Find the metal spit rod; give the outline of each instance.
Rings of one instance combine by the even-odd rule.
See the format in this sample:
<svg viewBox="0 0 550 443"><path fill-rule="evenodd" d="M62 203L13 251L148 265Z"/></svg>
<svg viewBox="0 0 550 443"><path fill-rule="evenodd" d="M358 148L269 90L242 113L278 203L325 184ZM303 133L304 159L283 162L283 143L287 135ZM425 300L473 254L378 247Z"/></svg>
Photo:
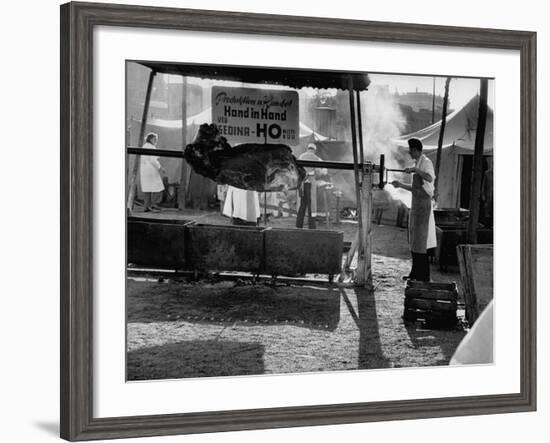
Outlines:
<svg viewBox="0 0 550 443"><path fill-rule="evenodd" d="M323 168L341 170L353 170L354 166L353 162L327 161L296 160L297 164L303 167ZM159 157L183 158L183 151L179 151L174 149L148 149L133 147L127 147L127 154L144 155L153 155ZM385 168L385 157L383 153L380 157L380 164L376 165L371 162L365 162L364 165L372 172L379 172L379 181L378 186L382 189L387 180L387 172L405 172L404 169Z"/></svg>

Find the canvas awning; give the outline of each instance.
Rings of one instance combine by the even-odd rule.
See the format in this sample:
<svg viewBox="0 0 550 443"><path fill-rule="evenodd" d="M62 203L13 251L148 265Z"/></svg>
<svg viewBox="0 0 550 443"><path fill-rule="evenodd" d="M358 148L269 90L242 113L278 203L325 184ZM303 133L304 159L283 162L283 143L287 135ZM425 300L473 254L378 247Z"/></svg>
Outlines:
<svg viewBox="0 0 550 443"><path fill-rule="evenodd" d="M266 68L231 66L162 62L134 61L158 73L195 77L205 79L233 81L249 83L280 85L296 89L307 87L322 89L338 89L349 90L349 81L351 77L353 90L359 91L367 89L370 83L370 79L367 73L318 70L307 70L291 68Z"/></svg>
<svg viewBox="0 0 550 443"><path fill-rule="evenodd" d="M453 151L457 154L473 155L475 144L475 140L478 116L479 102L479 96L476 95L460 109L454 112L447 117L442 146L443 149L453 147ZM438 142L441 125L441 120L434 124L410 134L404 135L393 141L402 149L408 149L407 140L411 138L417 138L421 140L425 151L428 152L437 149ZM488 106L486 128L484 142L484 155L491 155L494 149L493 142L493 110Z"/></svg>

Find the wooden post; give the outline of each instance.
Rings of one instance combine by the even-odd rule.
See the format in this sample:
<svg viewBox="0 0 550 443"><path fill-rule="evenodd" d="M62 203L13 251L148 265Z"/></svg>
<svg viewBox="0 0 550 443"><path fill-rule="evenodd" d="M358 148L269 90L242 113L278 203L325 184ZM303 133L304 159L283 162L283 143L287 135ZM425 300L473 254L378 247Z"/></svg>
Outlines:
<svg viewBox="0 0 550 443"><path fill-rule="evenodd" d="M373 200L372 196L373 178L373 170L367 170L363 175L361 194L362 198L363 238L363 242L362 246L364 259L362 263L363 267L361 269L358 262L357 277L358 282L362 282L366 288L371 289L372 287L372 271L371 264L372 244L371 240L372 220L372 212Z"/></svg>
<svg viewBox="0 0 550 443"><path fill-rule="evenodd" d="M264 192L264 225L267 225L267 216L268 218L267 211L267 192Z"/></svg>
<svg viewBox="0 0 550 443"><path fill-rule="evenodd" d="M356 116L355 112L354 93L353 95L354 87L352 77L349 77L348 83L348 87L350 106L351 134L352 138L352 147L354 166L354 172L356 196L358 223L358 263L357 270L364 269L364 250L361 250L360 246L364 244L363 239L363 226L361 188L359 161L357 141L356 121L355 120ZM363 284L366 282L360 277L365 277L357 274L356 281L357 284Z"/></svg>
<svg viewBox="0 0 550 443"><path fill-rule="evenodd" d="M441 124L438 141L438 145L437 152L435 170L435 176L434 190L435 200L438 201L438 191L439 173L441 161L442 147L445 129L446 123L449 89L449 85L451 80L451 76L446 78L442 113Z"/></svg>
<svg viewBox="0 0 550 443"><path fill-rule="evenodd" d="M435 83L436 79L434 75L433 79L432 98L432 109L431 124L434 124L435 122Z"/></svg>
<svg viewBox="0 0 550 443"><path fill-rule="evenodd" d="M360 92L356 91L358 126L359 152L359 156L361 164L361 174L362 178L361 185L361 222L360 227L361 231L358 261L358 266L356 274L356 280L358 284L363 284L367 288L372 288L371 257L371 238L372 216L372 198L373 170L371 165L367 170L364 160L364 154ZM361 254L363 259L359 261Z"/></svg>
<svg viewBox="0 0 550 443"><path fill-rule="evenodd" d="M358 128L359 150L359 159L362 169L363 174L365 172L364 157L363 139L362 124L362 115L360 97L360 92L356 90L357 112Z"/></svg>
<svg viewBox="0 0 550 443"><path fill-rule="evenodd" d="M483 169L483 156L485 132L487 115L488 79L480 79L480 92L478 116L473 163L473 168L471 184L470 201L470 211L468 223L467 241L471 244L477 243L477 226L479 218L481 188Z"/></svg>
<svg viewBox="0 0 550 443"><path fill-rule="evenodd" d="M177 206L179 211L183 210L186 206L187 182L187 163L183 158L181 161L181 165L180 182L179 186ZM187 77L183 75L182 80L182 150L185 150L187 143Z"/></svg>
<svg viewBox="0 0 550 443"><path fill-rule="evenodd" d="M341 209L340 204L342 192L341 191L337 191L335 194L336 198L336 209L335 220L335 224L340 224L340 213Z"/></svg>
<svg viewBox="0 0 550 443"><path fill-rule="evenodd" d="M146 93L138 142L138 146L141 147L144 142L145 133L152 89L152 87L156 71L151 71L149 77ZM134 166L129 181L127 205L127 211L129 214L133 210L133 206L136 192L136 182L140 161L140 155L136 155Z"/></svg>
<svg viewBox="0 0 550 443"><path fill-rule="evenodd" d="M327 186L323 187L323 195L325 211L326 226L330 228L330 213L329 200Z"/></svg>

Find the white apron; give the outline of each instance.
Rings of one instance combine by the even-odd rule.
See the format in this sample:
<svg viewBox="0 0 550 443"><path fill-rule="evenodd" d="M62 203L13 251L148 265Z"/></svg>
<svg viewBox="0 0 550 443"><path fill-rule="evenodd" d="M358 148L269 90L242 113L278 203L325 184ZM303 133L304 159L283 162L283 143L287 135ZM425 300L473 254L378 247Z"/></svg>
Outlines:
<svg viewBox="0 0 550 443"><path fill-rule="evenodd" d="M433 168L433 164L429 161L425 161L429 159L423 154L416 163L416 166L425 172L429 173L433 178L432 182L423 181L423 187L426 192L430 197L434 195L435 174ZM428 231L426 249L437 248L437 242L435 224L435 219L433 210L435 205L432 199L432 205L428 223Z"/></svg>
<svg viewBox="0 0 550 443"><path fill-rule="evenodd" d="M160 192L164 190L164 185L159 170L161 166L157 158L159 157L142 155L140 158L140 183L142 192ZM148 142L143 145L143 149L156 149L156 147Z"/></svg>
<svg viewBox="0 0 550 443"><path fill-rule="evenodd" d="M435 224L435 219L433 209L434 204L432 200L432 208L429 219L428 226L427 247L427 249L436 248L437 246L437 242Z"/></svg>
<svg viewBox="0 0 550 443"><path fill-rule="evenodd" d="M226 197L223 210L223 215L236 218L250 222L256 223L261 214L260 209L258 194L256 191L243 190L232 186L228 186Z"/></svg>

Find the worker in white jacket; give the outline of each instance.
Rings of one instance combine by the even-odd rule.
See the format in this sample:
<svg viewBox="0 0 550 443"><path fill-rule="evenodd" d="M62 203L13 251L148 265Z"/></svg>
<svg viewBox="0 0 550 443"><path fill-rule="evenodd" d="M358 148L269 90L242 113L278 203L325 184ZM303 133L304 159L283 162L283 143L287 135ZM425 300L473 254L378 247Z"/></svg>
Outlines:
<svg viewBox="0 0 550 443"><path fill-rule="evenodd" d="M255 191L240 189L232 186L228 186L227 192L223 209L223 215L230 217L235 225L257 225L258 219L260 216L260 210L258 193Z"/></svg>
<svg viewBox="0 0 550 443"><path fill-rule="evenodd" d="M165 189L163 183L162 176L165 172L157 157L148 155L142 155L140 158L140 179L141 189L144 194L144 211L146 212L157 211L159 208L152 203L153 193L157 192L161 192ZM154 133L150 133L146 136L144 145L141 147L144 149L155 149L158 141L158 135Z"/></svg>

